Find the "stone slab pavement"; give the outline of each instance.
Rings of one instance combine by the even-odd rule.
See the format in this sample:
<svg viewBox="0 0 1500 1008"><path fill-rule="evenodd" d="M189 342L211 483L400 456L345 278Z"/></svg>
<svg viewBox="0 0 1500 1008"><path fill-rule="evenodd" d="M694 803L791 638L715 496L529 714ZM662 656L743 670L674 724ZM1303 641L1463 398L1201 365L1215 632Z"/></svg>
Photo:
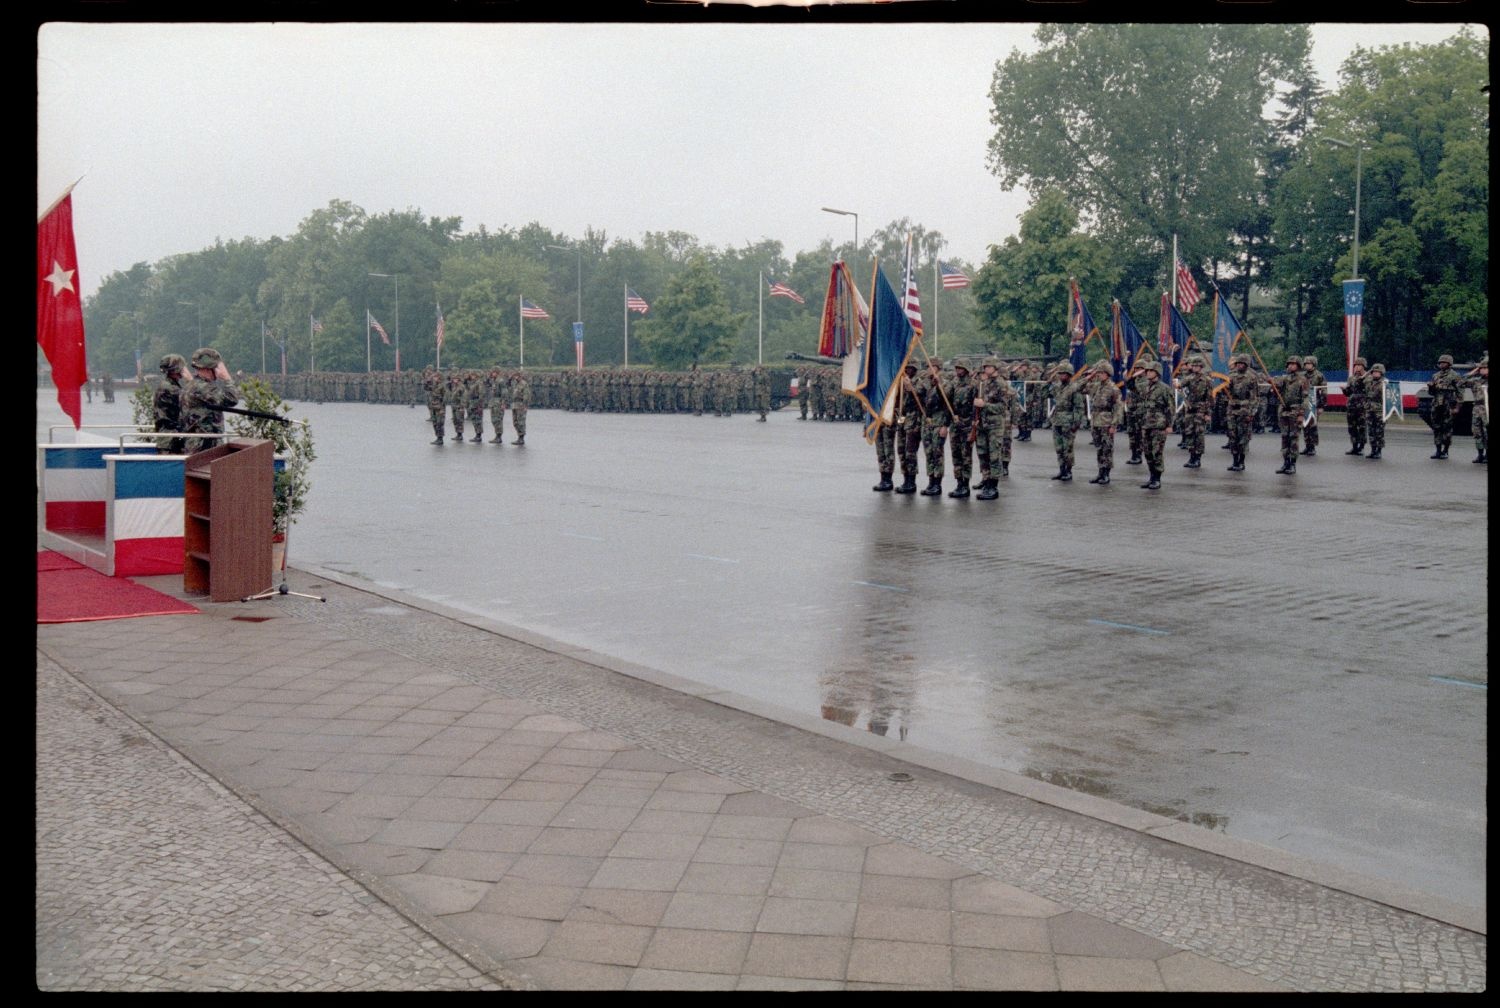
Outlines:
<svg viewBox="0 0 1500 1008"><path fill-rule="evenodd" d="M1059 789L1008 789L899 758L879 745L764 717L592 655L321 572L292 571L292 588L328 597L200 605L200 614L37 627L37 987L48 990L661 989L903 989L1301 991L1479 991L1487 985L1485 926L1403 906L1413 902L1216 852L1214 841L1153 835L1155 816L1067 799ZM181 598L180 577L137 579Z"/></svg>

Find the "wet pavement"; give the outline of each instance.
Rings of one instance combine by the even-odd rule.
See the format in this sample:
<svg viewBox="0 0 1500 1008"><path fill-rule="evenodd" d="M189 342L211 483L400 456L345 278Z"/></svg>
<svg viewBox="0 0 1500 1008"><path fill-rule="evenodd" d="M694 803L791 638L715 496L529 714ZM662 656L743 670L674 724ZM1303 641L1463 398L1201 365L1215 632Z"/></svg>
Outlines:
<svg viewBox="0 0 1500 1008"><path fill-rule="evenodd" d="M1170 447L1163 491L1146 493L1119 453L1112 487L1093 487L1084 449L1072 485L1055 483L1049 438L1016 445L1012 472L994 503L873 494L873 454L852 425L803 422L784 409L762 425L750 417L601 416L532 410L527 445L431 445L424 409L299 402L294 413L312 418L318 451L310 503L288 546L291 563L427 600L452 610L745 698L765 712L819 718L837 736L893 743L1031 777L1482 909L1486 834L1487 467L1468 464L1467 438L1447 463L1432 462L1423 432L1394 432L1382 462L1345 457L1342 432L1330 427L1320 455L1283 478L1273 437L1256 438L1245 475L1226 474L1214 440L1202 471L1182 471Z"/></svg>

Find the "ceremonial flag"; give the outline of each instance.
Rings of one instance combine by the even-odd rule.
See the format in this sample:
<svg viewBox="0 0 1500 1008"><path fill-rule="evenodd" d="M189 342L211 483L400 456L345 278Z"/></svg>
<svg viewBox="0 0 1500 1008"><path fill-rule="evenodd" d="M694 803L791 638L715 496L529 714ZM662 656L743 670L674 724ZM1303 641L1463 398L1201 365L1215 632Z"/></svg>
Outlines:
<svg viewBox="0 0 1500 1008"><path fill-rule="evenodd" d="M769 286L769 292L771 296L780 296L788 298L800 304L805 304L805 299L784 283L778 282L771 282Z"/></svg>
<svg viewBox="0 0 1500 1008"><path fill-rule="evenodd" d="M971 282L969 277L956 268L939 261L938 265L943 289L955 289L968 287Z"/></svg>
<svg viewBox="0 0 1500 1008"><path fill-rule="evenodd" d="M373 316L367 309L367 320L369 325L381 336L383 344L390 345L390 340L385 329Z"/></svg>
<svg viewBox="0 0 1500 1008"><path fill-rule="evenodd" d="M910 233L906 237L906 245L902 284L903 294L901 300L905 313L917 338L921 338L923 331L922 317L913 258L913 252Z"/></svg>
<svg viewBox="0 0 1500 1008"><path fill-rule="evenodd" d="M867 414L865 438L872 443L881 425L893 423L898 379L908 361L916 339L916 333L911 324L907 307L891 288L877 265L875 276L874 303L871 310L868 336L857 350L857 381L851 393L861 402Z"/></svg>
<svg viewBox="0 0 1500 1008"><path fill-rule="evenodd" d="M441 309L439 302L436 307L437 317L435 339L436 347L440 350L444 342L445 328L445 319Z"/></svg>
<svg viewBox="0 0 1500 1008"><path fill-rule="evenodd" d="M1365 281L1360 279L1343 281L1344 315L1346 346L1346 367L1352 373L1353 361L1359 354L1359 347L1362 331L1363 295Z"/></svg>
<svg viewBox="0 0 1500 1008"><path fill-rule="evenodd" d="M1145 344L1145 340L1121 303L1116 299L1112 305L1111 363L1116 384L1123 382L1125 375L1133 368L1142 348Z"/></svg>
<svg viewBox="0 0 1500 1008"><path fill-rule="evenodd" d="M1229 360L1238 342L1244 335L1243 328L1234 315L1222 293L1215 289L1215 322L1212 352L1210 358L1210 370L1220 383L1219 387L1228 381L1230 371Z"/></svg>
<svg viewBox="0 0 1500 1008"><path fill-rule="evenodd" d="M1161 364L1164 370L1163 379L1170 382L1180 367L1184 350L1195 342L1195 338L1175 305L1171 304L1165 292L1162 299L1162 317L1159 327L1159 346L1164 336L1166 349L1160 358ZM1227 362L1222 378L1227 379Z"/></svg>
<svg viewBox="0 0 1500 1008"><path fill-rule="evenodd" d="M578 370L582 370L584 366L584 329L582 321L574 322L573 327L577 368Z"/></svg>
<svg viewBox="0 0 1500 1008"><path fill-rule="evenodd" d="M1382 380L1383 408L1383 417L1387 419L1393 414L1404 420L1404 410L1400 381L1391 382Z"/></svg>
<svg viewBox="0 0 1500 1008"><path fill-rule="evenodd" d="M1183 312L1191 312L1202 299L1199 289L1196 284L1189 269L1179 258L1175 265L1177 280L1177 307Z"/></svg>
<svg viewBox="0 0 1500 1008"><path fill-rule="evenodd" d="M320 320L315 317L310 316L310 331L314 333L322 332L324 327Z"/></svg>
<svg viewBox="0 0 1500 1008"><path fill-rule="evenodd" d="M632 289L626 287L626 306L628 311L635 311L645 315L649 310L649 305L641 296Z"/></svg>
<svg viewBox="0 0 1500 1008"><path fill-rule="evenodd" d="M868 329L868 311L846 264L842 260L832 263L820 328L818 350L819 355L847 359L866 336ZM845 381L843 390L853 392L852 383Z"/></svg>
<svg viewBox="0 0 1500 1008"><path fill-rule="evenodd" d="M1094 323L1082 299L1076 280L1070 278L1070 293L1068 311L1068 331L1070 339L1069 359L1076 373L1085 365L1087 340L1098 333L1098 328Z"/></svg>
<svg viewBox="0 0 1500 1008"><path fill-rule="evenodd" d="M522 318L533 319L550 319L551 316L542 308L529 300L523 297L521 303L520 314Z"/></svg>
<svg viewBox="0 0 1500 1008"><path fill-rule="evenodd" d="M72 219L70 192L42 216L38 225L37 341L50 364L59 406L73 421L77 430L81 425L80 389L87 380L86 347Z"/></svg>

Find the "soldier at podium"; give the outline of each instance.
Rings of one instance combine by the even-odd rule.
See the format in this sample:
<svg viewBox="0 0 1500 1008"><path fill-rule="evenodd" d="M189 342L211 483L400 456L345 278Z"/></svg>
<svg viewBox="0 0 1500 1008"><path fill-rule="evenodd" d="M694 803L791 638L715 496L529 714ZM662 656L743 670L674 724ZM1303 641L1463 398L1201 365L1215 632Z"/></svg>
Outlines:
<svg viewBox="0 0 1500 1008"><path fill-rule="evenodd" d="M191 362L195 374L182 389L181 430L187 433L224 433L222 408L235 406L240 400L240 395L219 352L212 348L200 348L192 355ZM218 444L219 438L190 438L186 439L186 453L192 454Z"/></svg>

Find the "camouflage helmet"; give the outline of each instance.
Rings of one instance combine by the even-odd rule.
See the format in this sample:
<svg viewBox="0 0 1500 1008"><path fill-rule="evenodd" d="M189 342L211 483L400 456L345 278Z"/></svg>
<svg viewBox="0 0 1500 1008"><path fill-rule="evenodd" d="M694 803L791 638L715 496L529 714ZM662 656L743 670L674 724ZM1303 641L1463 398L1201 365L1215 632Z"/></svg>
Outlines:
<svg viewBox="0 0 1500 1008"><path fill-rule="evenodd" d="M1445 354L1447 353L1441 355L1438 359L1438 364L1453 364L1454 360L1451 354Z"/></svg>
<svg viewBox="0 0 1500 1008"><path fill-rule="evenodd" d="M1001 369L1002 365L1000 360L993 356L988 356L983 359L980 365L981 369L991 367L995 368L997 371Z"/></svg>
<svg viewBox="0 0 1500 1008"><path fill-rule="evenodd" d="M1070 361L1064 360L1056 363L1053 368L1053 372L1060 372L1072 375L1074 372L1074 368Z"/></svg>
<svg viewBox="0 0 1500 1008"><path fill-rule="evenodd" d="M163 355L159 363L159 369L165 374L176 372L186 372L188 368L188 363L181 355L174 353Z"/></svg>
<svg viewBox="0 0 1500 1008"><path fill-rule="evenodd" d="M967 372L970 370L968 364L958 358L954 358L951 364L952 369L955 370L961 369Z"/></svg>
<svg viewBox="0 0 1500 1008"><path fill-rule="evenodd" d="M1247 356L1243 354L1235 354L1231 356L1229 363L1231 366L1238 364L1244 364L1248 367L1250 362Z"/></svg>
<svg viewBox="0 0 1500 1008"><path fill-rule="evenodd" d="M1299 355L1290 354L1286 360L1286 367L1295 364L1301 367L1302 359Z"/></svg>
<svg viewBox="0 0 1500 1008"><path fill-rule="evenodd" d="M1315 355L1308 355L1302 358L1302 365L1309 368L1316 368L1318 363Z"/></svg>
<svg viewBox="0 0 1500 1008"><path fill-rule="evenodd" d="M213 348L205 347L195 351L191 359L193 368L213 369L223 362L219 352Z"/></svg>
<svg viewBox="0 0 1500 1008"><path fill-rule="evenodd" d="M1114 367L1110 360L1105 359L1100 361L1096 364L1095 369L1098 373L1112 379L1114 374Z"/></svg>
<svg viewBox="0 0 1500 1008"><path fill-rule="evenodd" d="M917 369L917 365L915 361L908 359L904 365L902 370L915 372Z"/></svg>
<svg viewBox="0 0 1500 1008"><path fill-rule="evenodd" d="M1160 363L1154 358L1147 357L1139 361L1136 366L1139 370L1156 372L1160 376L1161 370Z"/></svg>
<svg viewBox="0 0 1500 1008"><path fill-rule="evenodd" d="M1364 367L1368 367L1366 359L1362 357L1356 357L1353 362L1354 366Z"/></svg>
<svg viewBox="0 0 1500 1008"><path fill-rule="evenodd" d="M1370 366L1370 370L1373 374L1377 372L1383 375L1387 369L1383 363L1377 362Z"/></svg>

